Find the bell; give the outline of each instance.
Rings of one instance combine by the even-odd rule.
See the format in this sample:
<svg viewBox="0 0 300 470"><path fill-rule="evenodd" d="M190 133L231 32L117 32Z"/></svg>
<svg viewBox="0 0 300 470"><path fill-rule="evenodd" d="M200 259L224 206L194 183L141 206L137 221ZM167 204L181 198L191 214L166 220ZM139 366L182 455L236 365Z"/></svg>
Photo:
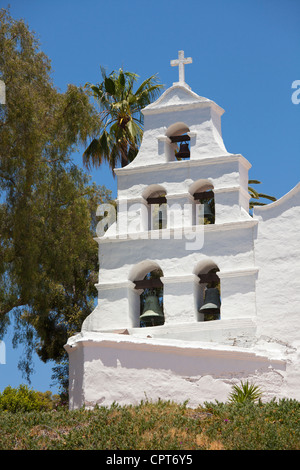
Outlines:
<svg viewBox="0 0 300 470"><path fill-rule="evenodd" d="M161 308L159 304L158 297L154 294L150 294L145 301L142 315L140 317L140 321L141 325L146 326L155 326L164 324L164 315Z"/></svg>
<svg viewBox="0 0 300 470"><path fill-rule="evenodd" d="M178 152L176 153L176 157L179 158L190 158L190 152L188 143L180 143L180 148Z"/></svg>
<svg viewBox="0 0 300 470"><path fill-rule="evenodd" d="M221 304L219 290L216 288L207 288L205 292L205 297L204 302L202 306L199 310L199 313L201 313L205 315L211 314L215 317L219 317Z"/></svg>

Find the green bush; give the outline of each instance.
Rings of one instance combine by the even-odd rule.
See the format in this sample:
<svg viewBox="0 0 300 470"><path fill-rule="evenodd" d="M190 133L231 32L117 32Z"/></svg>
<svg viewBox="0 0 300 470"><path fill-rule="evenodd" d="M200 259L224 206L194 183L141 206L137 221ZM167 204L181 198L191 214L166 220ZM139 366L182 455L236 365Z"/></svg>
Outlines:
<svg viewBox="0 0 300 470"><path fill-rule="evenodd" d="M138 405L121 406L115 403L109 407L100 406L92 410L70 410L65 407L50 411L12 412L0 410L0 450L162 450L300 450L300 401L284 399L277 401L273 400L266 403L247 400L242 403L209 403L196 409L166 401L150 402L142 402Z"/></svg>
<svg viewBox="0 0 300 470"><path fill-rule="evenodd" d="M50 391L43 393L30 389L25 385L21 384L18 388L13 388L10 386L6 387L2 393L0 393L0 410L13 412L44 411L49 411L56 406L58 402L58 398L55 394L53 397Z"/></svg>
<svg viewBox="0 0 300 470"><path fill-rule="evenodd" d="M256 402L249 400L244 400L243 402L213 403L206 403L206 409L212 414L212 418L207 424L205 428L206 436L211 440L221 440L225 450L300 450L300 402L292 399L281 399L277 401L274 399L265 403L261 401Z"/></svg>

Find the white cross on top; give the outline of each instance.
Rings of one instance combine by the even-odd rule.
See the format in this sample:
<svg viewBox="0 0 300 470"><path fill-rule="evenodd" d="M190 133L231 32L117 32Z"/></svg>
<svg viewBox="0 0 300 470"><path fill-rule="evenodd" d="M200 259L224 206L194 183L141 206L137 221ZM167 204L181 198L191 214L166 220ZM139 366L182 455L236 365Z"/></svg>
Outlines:
<svg viewBox="0 0 300 470"><path fill-rule="evenodd" d="M189 64L192 63L192 59L191 57L187 58L184 58L184 51L182 50L180 51L178 51L178 59L170 61L171 66L179 66L179 82L180 84L184 84L185 83L184 66L185 64Z"/></svg>

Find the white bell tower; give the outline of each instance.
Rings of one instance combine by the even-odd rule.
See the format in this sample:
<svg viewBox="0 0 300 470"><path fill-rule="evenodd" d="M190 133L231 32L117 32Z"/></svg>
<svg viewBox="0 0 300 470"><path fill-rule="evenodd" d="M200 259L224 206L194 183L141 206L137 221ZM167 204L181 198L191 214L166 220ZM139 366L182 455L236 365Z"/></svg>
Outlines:
<svg viewBox="0 0 300 470"><path fill-rule="evenodd" d="M251 165L242 155L229 153L222 140L221 120L224 110L214 102L197 94L185 83L184 66L193 62L180 51L177 59L170 64L179 66L179 79L154 102L144 109L144 133L137 157L126 167L114 170L118 180L117 218L113 206L99 208L98 215L106 215L98 227L108 225L108 231L98 231L96 240L99 246L98 305L83 323L81 332L69 339L66 347L70 361L70 408L93 407L97 404L135 404L147 397L153 400L160 398L182 402L187 399L191 408L213 399L226 400L232 384L241 379L254 381L266 389L269 397L294 397L299 400L300 367L297 347L300 343L299 330L294 326L299 322L300 294L300 225L300 184L278 201L255 210L252 218L249 213L248 172ZM159 325L142 327L141 295L148 287L160 289L161 300ZM219 304L216 315L208 316L206 308ZM208 292L219 296L218 301L209 302Z"/></svg>
<svg viewBox="0 0 300 470"><path fill-rule="evenodd" d="M160 279L163 290L163 306L165 321L158 334L166 334L168 326L185 324L176 330L176 337L190 334L190 330L201 338L201 323L205 320L199 312L204 296L205 282L199 283L200 277L212 270L217 271L222 302L220 319L223 323L229 320L239 327L240 322L248 328L254 328L252 321L256 314L255 303L255 282L257 271L254 263L253 248L253 232L257 223L249 214L248 173L250 165L243 156L228 153L223 142L221 131L221 117L224 112L216 103L193 92L184 80L184 64L192 62L191 58L185 59L183 51L179 51L179 59L170 63L179 66L179 81L164 92L161 97L144 109L144 134L139 152L134 161L125 167L115 170L118 179L117 220L102 236L98 237L100 262L99 283L99 304L83 325L83 330L96 331L139 328L140 304L139 299L143 277L153 269L160 269L163 275ZM206 220L204 211L209 201L213 219ZM153 220L158 212L165 220L160 226ZM185 153L179 151L185 141Z"/></svg>

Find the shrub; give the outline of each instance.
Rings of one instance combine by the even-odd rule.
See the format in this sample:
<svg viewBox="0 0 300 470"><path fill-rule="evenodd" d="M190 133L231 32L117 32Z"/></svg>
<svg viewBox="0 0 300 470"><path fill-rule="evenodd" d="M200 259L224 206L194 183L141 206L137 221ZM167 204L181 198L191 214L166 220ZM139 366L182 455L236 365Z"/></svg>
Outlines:
<svg viewBox="0 0 300 470"><path fill-rule="evenodd" d="M247 401L243 403L208 403L195 409L169 402L143 402L138 405L121 406L115 403L109 407L100 406L92 410L72 410L62 407L55 412L39 411L13 413L8 411L0 411L1 430L0 435L0 450L145 450L227 450L300 450L300 401L284 399L278 402L274 400L266 403Z"/></svg>
<svg viewBox="0 0 300 470"><path fill-rule="evenodd" d="M33 390L22 384L17 388L13 388L10 386L6 387L2 393L0 393L0 410L4 410L12 412L16 412L21 411L21 412L34 411L48 411L54 408L57 402L57 397L52 395L49 391L44 393Z"/></svg>
<svg viewBox="0 0 300 470"><path fill-rule="evenodd" d="M237 385L233 386L232 392L229 396L229 402L234 403L242 403L246 401L250 401L253 402L261 398L262 393L259 387L252 384L250 384L247 380L244 384L241 380L241 385L239 386Z"/></svg>

